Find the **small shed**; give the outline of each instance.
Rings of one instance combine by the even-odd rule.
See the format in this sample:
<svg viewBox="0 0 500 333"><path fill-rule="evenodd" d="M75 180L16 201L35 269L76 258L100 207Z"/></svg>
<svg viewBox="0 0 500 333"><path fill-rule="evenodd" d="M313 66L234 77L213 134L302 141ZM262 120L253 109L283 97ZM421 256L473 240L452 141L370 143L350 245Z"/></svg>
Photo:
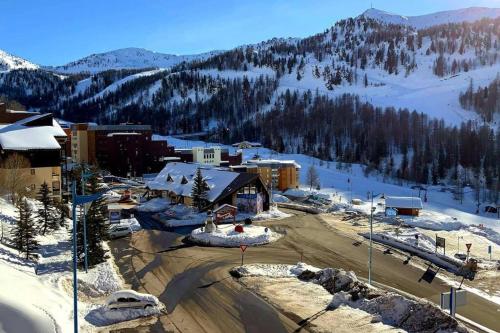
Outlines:
<svg viewBox="0 0 500 333"><path fill-rule="evenodd" d="M400 215L419 216L419 212L423 209L421 198L417 197L401 197L387 196L385 202L386 210L391 209L396 210L397 214Z"/></svg>

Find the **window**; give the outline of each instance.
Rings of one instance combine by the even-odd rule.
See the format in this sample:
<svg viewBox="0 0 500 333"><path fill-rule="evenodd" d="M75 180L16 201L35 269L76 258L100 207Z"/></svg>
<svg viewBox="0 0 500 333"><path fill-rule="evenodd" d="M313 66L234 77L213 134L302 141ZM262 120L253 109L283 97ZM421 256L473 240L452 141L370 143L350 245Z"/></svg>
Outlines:
<svg viewBox="0 0 500 333"><path fill-rule="evenodd" d="M31 169L31 171L30 169L31 175L35 175L35 169Z"/></svg>

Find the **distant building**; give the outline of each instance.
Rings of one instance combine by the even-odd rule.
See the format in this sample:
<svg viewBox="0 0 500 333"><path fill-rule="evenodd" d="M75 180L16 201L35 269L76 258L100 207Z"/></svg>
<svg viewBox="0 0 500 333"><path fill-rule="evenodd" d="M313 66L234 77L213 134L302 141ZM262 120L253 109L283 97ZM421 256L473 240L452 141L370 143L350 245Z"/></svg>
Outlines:
<svg viewBox="0 0 500 333"><path fill-rule="evenodd" d="M257 142L241 141L243 142L240 142L232 144L233 147L236 147L241 149L254 148L258 148L262 147L262 144Z"/></svg>
<svg viewBox="0 0 500 333"><path fill-rule="evenodd" d="M155 179L146 183L149 190L156 192L165 198L169 198L173 204L178 203L192 206L193 202L191 195L193 184L193 180L199 167L208 189L207 194L207 199L209 203L205 209L214 209L224 204L227 204L238 207L238 211L244 211L256 213L269 209L269 194L262 180L258 174L244 173L240 173L214 168L204 167L196 164L172 162L167 164Z"/></svg>
<svg viewBox="0 0 500 333"><path fill-rule="evenodd" d="M399 215L419 216L419 212L423 209L422 200L418 197L396 197L386 197L385 202L386 212L390 209L395 210L398 216Z"/></svg>
<svg viewBox="0 0 500 333"><path fill-rule="evenodd" d="M181 162L192 163L197 163L205 165L222 166L228 166L241 164L242 160L242 153L238 152L233 155L230 154L228 149L218 146L211 147L195 147L188 149L175 149L175 156L179 158Z"/></svg>
<svg viewBox="0 0 500 333"><path fill-rule="evenodd" d="M246 161L243 165L231 166L231 169L237 172L241 172L256 173L260 175L267 187L281 191L285 191L288 189L299 187L300 172L301 166L293 160L273 160L254 159Z"/></svg>
<svg viewBox="0 0 500 333"><path fill-rule="evenodd" d="M62 193L62 177L61 162L65 155L64 150L65 143L67 138L66 134L55 120L53 119L52 114L41 114L34 112L11 111L6 109L5 105L0 105L0 177L9 177L9 172L6 163L10 156L22 156L27 163L26 167L20 169L22 177L18 177L32 193L38 193L40 187L44 182L47 183L51 196L56 199L61 199Z"/></svg>
<svg viewBox="0 0 500 333"><path fill-rule="evenodd" d="M112 125L101 125L82 123L84 124L72 124L72 131L71 139L72 149L72 160L76 163L86 163L99 166L101 168L110 172L115 175L124 177L135 176L141 176L145 173L152 173L159 172L164 165L163 158L174 155L174 151L173 147L169 146L165 140L157 141L153 140L151 125L134 125L130 124Z"/></svg>

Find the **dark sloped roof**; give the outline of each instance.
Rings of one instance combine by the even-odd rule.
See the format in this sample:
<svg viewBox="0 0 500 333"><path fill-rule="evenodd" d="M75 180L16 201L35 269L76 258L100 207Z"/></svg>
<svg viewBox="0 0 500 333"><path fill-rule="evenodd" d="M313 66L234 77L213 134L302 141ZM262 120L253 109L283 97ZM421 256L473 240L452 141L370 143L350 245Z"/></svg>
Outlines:
<svg viewBox="0 0 500 333"><path fill-rule="evenodd" d="M215 202L219 201L239 190L241 188L248 184L257 179L260 179L260 175L256 173L238 173L238 175L221 193L214 201ZM262 187L265 188L265 186Z"/></svg>

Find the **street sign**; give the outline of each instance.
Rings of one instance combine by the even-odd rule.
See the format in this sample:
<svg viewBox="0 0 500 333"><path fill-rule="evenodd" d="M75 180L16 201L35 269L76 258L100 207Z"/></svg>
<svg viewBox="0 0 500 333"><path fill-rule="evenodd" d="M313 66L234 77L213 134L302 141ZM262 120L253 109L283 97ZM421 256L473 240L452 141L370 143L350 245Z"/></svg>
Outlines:
<svg viewBox="0 0 500 333"><path fill-rule="evenodd" d="M423 280L430 284L433 280L435 277L437 273L437 271L432 270L430 266L424 273L420 279L419 278L419 283L422 279Z"/></svg>
<svg viewBox="0 0 500 333"><path fill-rule="evenodd" d="M441 293L440 303L442 310L450 310L450 315L454 317L456 312L456 306L465 306L467 303L467 294L465 290L460 289L458 290L452 287L449 292Z"/></svg>
<svg viewBox="0 0 500 333"><path fill-rule="evenodd" d="M436 235L436 247L443 247L444 249L445 245L445 240L446 242L445 238L440 237Z"/></svg>
<svg viewBox="0 0 500 333"><path fill-rule="evenodd" d="M467 243L466 245L468 253L469 251L470 253L470 249L472 245L472 243Z"/></svg>
<svg viewBox="0 0 500 333"><path fill-rule="evenodd" d="M491 254L492 252L492 246L490 245L488 245L488 254Z"/></svg>
<svg viewBox="0 0 500 333"><path fill-rule="evenodd" d="M240 248L242 252L246 252L244 251L246 250L248 246L246 245L240 245Z"/></svg>

